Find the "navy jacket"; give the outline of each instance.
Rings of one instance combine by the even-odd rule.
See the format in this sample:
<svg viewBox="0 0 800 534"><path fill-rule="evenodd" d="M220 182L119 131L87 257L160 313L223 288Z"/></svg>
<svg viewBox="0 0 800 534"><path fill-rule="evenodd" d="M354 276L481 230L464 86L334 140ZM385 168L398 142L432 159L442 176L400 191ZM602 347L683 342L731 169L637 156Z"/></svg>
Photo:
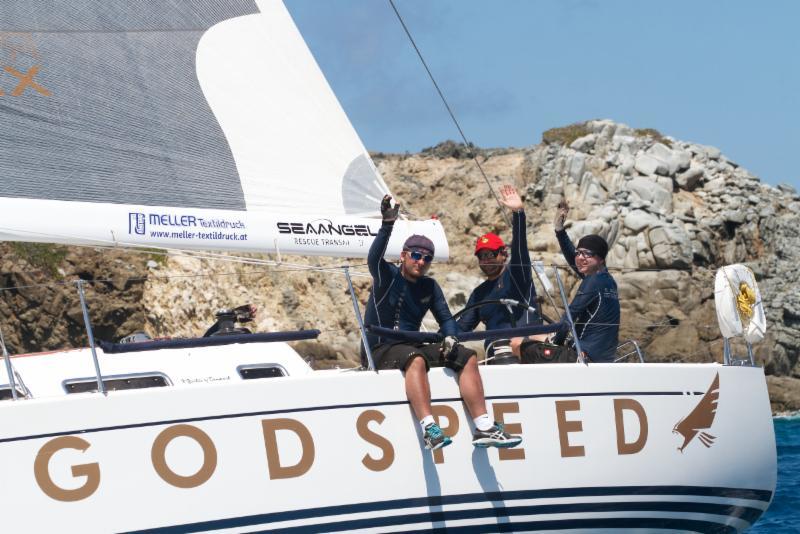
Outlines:
<svg viewBox="0 0 800 534"><path fill-rule="evenodd" d="M512 213L512 236L510 261L501 275L493 280L486 280L473 290L467 302L466 307L486 300L511 299L536 307L536 293L533 281L531 262L527 245L525 213L521 211ZM512 328L512 316L516 327L542 323L539 314L514 306L511 315L505 305L493 304L474 308L464 313L458 320L459 328L463 331L472 331L480 322L484 323L486 330Z"/></svg>
<svg viewBox="0 0 800 534"><path fill-rule="evenodd" d="M582 351L586 352L593 362L610 362L614 360L617 345L620 319L620 309L616 283L608 271L604 270L585 277L578 271L575 262L575 249L566 232L564 230L555 232L563 255L573 269L582 280L575 297L569 307L576 328ZM562 343L567 336L570 330L566 325L556 334L555 343ZM561 319L566 322L566 313Z"/></svg>
<svg viewBox="0 0 800 534"><path fill-rule="evenodd" d="M410 282L403 277L399 268L383 259L394 224L383 223L369 250L368 257L368 266L373 279L373 286L370 293L365 314L365 325L373 325L400 330L418 331L426 313L430 310L439 324L443 335L456 335L458 330L440 286L434 279L426 276L415 282ZM377 344L396 341L381 338L376 335L367 333L368 342L372 349Z"/></svg>

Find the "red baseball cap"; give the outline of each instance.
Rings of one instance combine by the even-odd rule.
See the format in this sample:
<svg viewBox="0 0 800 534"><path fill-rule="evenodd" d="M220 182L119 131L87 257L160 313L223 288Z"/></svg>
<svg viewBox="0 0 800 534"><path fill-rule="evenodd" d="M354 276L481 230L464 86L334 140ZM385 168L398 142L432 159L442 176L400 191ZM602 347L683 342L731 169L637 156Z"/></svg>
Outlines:
<svg viewBox="0 0 800 534"><path fill-rule="evenodd" d="M496 251L506 246L500 237L493 233L487 233L478 238L475 247L475 252L476 256L480 251L485 249L487 250Z"/></svg>

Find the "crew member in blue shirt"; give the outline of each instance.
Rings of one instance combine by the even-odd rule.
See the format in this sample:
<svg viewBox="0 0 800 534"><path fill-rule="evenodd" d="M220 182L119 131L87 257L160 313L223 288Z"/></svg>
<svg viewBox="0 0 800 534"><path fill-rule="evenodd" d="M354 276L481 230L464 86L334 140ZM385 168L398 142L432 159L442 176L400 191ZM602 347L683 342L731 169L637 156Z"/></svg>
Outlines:
<svg viewBox="0 0 800 534"><path fill-rule="evenodd" d="M407 331L418 331L426 313L430 310L447 337L441 345L409 342L395 342L368 333L368 340L375 365L379 369L399 369L404 371L406 395L412 408L420 423L426 448L437 449L450 444L452 439L444 434L432 416L430 387L427 374L430 367L443 365L457 372L460 393L476 427L472 443L477 447L514 447L522 441L521 437L508 434L500 424L492 421L487 412L482 382L477 365L476 353L457 343L455 336L459 330L440 287L433 278L426 276L433 260L435 251L433 242L425 236L413 235L404 242L399 268L383 259L400 207L398 203L391 207L391 197L387 194L381 203L382 225L368 252L368 265L373 281L365 315L365 324Z"/></svg>
<svg viewBox="0 0 800 534"><path fill-rule="evenodd" d="M555 231L563 256L581 279L577 292L569 307L575 326L582 352L593 362L613 362L617 346L620 320L620 309L616 282L606 268L605 259L609 248L607 242L600 236L592 234L584 236L579 240L576 248L565 231L564 226L569 209L567 202L563 200L558 207L554 225ZM564 327L556 333L553 342L559 344L563 343L570 331L565 322ZM566 313L561 319L565 321Z"/></svg>
<svg viewBox="0 0 800 534"><path fill-rule="evenodd" d="M475 254L479 267L487 279L472 291L465 307L467 310L458 321L459 327L465 331L471 331L481 322L485 324L486 331L539 324L543 322L536 308L536 291L534 285L526 234L526 221L523 202L516 189L510 185L504 185L500 190L500 202L512 211L512 237L509 262L509 252L501 238L493 233L487 233L478 238L475 247ZM502 340L493 344L492 354L496 359L513 352L518 357L521 338L514 338L503 343ZM525 306L513 307L510 311L505 305L498 303L469 308L477 303L501 299L513 299Z"/></svg>

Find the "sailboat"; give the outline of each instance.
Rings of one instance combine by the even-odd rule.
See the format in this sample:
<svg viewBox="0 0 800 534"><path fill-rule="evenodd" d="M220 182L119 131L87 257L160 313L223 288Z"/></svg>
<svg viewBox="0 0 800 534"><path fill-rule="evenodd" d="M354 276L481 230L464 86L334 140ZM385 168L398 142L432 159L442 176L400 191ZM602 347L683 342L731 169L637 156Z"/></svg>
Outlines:
<svg viewBox="0 0 800 534"><path fill-rule="evenodd" d="M95 345L84 305L90 347L50 353L5 356L0 379L0 469L6 481L0 492L4 530L42 532L57 530L88 532L419 531L515 532L564 530L740 532L752 525L770 504L776 485L775 439L763 370L727 351L724 364L585 363L487 366L481 370L491 415L526 440L515 449L476 449L470 444L471 425L450 370L431 369L434 414L454 445L434 452L424 450L399 371L313 370L286 342L316 337L317 330L305 330ZM113 0L53 5L11 0L0 13L0 115L0 239L81 245L296 254L349 258L364 257L381 222L374 216L386 187L280 0L233 0L177 3ZM416 232L434 239L438 259L447 259L447 240L439 220L397 222L387 254L396 256L405 237ZM732 336L751 333L722 295ZM719 289L733 295L736 283Z"/></svg>

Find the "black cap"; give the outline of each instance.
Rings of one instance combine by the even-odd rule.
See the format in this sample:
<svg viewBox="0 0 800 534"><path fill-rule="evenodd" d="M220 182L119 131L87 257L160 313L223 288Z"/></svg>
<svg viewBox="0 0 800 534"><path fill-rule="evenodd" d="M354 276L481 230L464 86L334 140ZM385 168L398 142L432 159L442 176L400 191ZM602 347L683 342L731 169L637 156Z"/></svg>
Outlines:
<svg viewBox="0 0 800 534"><path fill-rule="evenodd" d="M580 239L576 247L580 249L585 249L593 252L603 259L605 259L609 249L609 247L605 239L598 235L592 234L584 236Z"/></svg>
<svg viewBox="0 0 800 534"><path fill-rule="evenodd" d="M435 251L434 244L430 239L422 235L414 234L409 237L405 242L403 246L403 250L422 250L434 256Z"/></svg>

